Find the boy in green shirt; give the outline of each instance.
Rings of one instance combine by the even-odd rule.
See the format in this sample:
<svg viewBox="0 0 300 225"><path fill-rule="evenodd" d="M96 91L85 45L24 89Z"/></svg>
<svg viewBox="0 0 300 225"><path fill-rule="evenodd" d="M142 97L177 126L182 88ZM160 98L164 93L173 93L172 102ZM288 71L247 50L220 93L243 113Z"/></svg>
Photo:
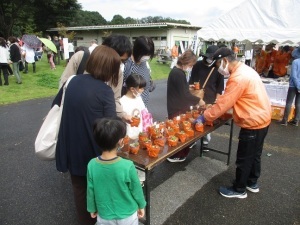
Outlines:
<svg viewBox="0 0 300 225"><path fill-rule="evenodd" d="M126 125L121 119L115 118L102 118L95 122L93 130L96 142L102 150L102 155L91 160L88 165L87 178L87 211L90 212L92 218L97 218L97 224L131 224L138 225L138 218L142 218L144 215L144 209L146 203L141 185L133 162L117 156L117 151L123 147L123 139L126 134Z"/></svg>

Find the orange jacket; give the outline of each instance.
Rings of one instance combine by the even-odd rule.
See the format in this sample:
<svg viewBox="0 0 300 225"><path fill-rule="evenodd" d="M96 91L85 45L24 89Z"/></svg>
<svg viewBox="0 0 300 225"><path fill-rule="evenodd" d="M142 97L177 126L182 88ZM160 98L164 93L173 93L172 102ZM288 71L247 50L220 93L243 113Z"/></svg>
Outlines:
<svg viewBox="0 0 300 225"><path fill-rule="evenodd" d="M265 88L258 74L251 68L242 63L238 63L233 69L229 78L227 82L224 94L219 96L215 104L204 112L204 116L207 121L213 121L222 115L230 109L233 108L233 119L235 123L239 126L243 128L250 129L260 129L265 127L269 125L271 121L271 104Z"/></svg>
<svg viewBox="0 0 300 225"><path fill-rule="evenodd" d="M266 60L266 68L269 69L270 65L273 64L275 58L277 53L277 52L278 51L273 49L272 51L267 53Z"/></svg>
<svg viewBox="0 0 300 225"><path fill-rule="evenodd" d="M255 68L258 74L262 74L265 71L266 67L266 59L267 53L263 50L262 49L260 53L256 55L255 66Z"/></svg>
<svg viewBox="0 0 300 225"><path fill-rule="evenodd" d="M285 76L287 74L287 70L286 66L288 66L291 58L291 53L289 52L285 52L279 51L276 55L274 60L273 67L273 73L278 76Z"/></svg>

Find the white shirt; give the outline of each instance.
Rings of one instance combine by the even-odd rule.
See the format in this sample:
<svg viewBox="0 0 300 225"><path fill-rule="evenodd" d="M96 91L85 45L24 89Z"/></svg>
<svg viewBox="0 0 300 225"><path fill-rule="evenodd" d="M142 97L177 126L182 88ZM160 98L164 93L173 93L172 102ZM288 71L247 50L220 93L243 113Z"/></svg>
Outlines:
<svg viewBox="0 0 300 225"><path fill-rule="evenodd" d="M123 111L127 114L133 116L133 112L136 108L138 110L140 118L140 123L138 127L131 127L131 125L127 123L126 122L127 128L127 135L132 139L137 139L139 134L139 133L143 131L143 127L142 124L143 124L141 111L146 108L144 103L141 97L134 98L130 98L125 95L121 97L120 102L123 108Z"/></svg>
<svg viewBox="0 0 300 225"><path fill-rule="evenodd" d="M0 46L0 63L6 63L4 64L8 63L10 57L9 54L9 49L8 47L4 48L5 47Z"/></svg>
<svg viewBox="0 0 300 225"><path fill-rule="evenodd" d="M68 43L68 52L74 52L74 47L73 43Z"/></svg>
<svg viewBox="0 0 300 225"><path fill-rule="evenodd" d="M23 49L26 55L25 54L25 59L27 63L34 63L35 61L34 56L35 58L35 52L33 48L31 48L25 44L24 43Z"/></svg>
<svg viewBox="0 0 300 225"><path fill-rule="evenodd" d="M94 43L89 47L90 55L94 49L98 46L97 44Z"/></svg>

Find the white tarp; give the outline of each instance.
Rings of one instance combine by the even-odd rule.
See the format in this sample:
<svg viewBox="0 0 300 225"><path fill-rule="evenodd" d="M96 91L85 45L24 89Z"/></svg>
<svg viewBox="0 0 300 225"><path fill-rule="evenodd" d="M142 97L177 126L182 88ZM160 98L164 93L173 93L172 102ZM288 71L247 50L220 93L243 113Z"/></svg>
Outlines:
<svg viewBox="0 0 300 225"><path fill-rule="evenodd" d="M282 43L287 42L292 43L296 43L300 42L300 0L246 0L232 10L218 18L217 20L206 27L204 27L197 32L198 37L202 40L211 41L230 41L234 40L241 41L248 40L252 42L262 41L266 43L269 42Z"/></svg>

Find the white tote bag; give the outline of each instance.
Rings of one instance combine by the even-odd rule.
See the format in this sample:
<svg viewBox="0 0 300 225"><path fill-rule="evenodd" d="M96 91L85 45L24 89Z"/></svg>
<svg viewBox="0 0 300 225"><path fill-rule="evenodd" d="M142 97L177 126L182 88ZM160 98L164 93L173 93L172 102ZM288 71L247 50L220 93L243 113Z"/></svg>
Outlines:
<svg viewBox="0 0 300 225"><path fill-rule="evenodd" d="M64 101L65 93L67 86L70 81L75 75L72 75L67 81L64 87L63 92L60 108L58 105L54 105L50 110L47 115L39 131L35 141L35 154L42 160L53 160L55 159L56 147L57 139L59 131L62 114Z"/></svg>

